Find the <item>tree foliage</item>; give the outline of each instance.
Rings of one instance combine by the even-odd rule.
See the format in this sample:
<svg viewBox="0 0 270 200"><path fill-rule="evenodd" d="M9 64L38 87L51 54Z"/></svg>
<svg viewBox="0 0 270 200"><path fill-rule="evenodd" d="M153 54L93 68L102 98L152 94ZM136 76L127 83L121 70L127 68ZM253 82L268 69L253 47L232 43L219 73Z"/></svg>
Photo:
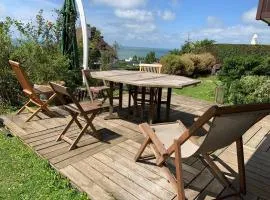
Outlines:
<svg viewBox="0 0 270 200"><path fill-rule="evenodd" d="M144 62L149 64L153 63L157 61L157 59L155 55L155 53L156 52L152 51L148 53L145 58Z"/></svg>

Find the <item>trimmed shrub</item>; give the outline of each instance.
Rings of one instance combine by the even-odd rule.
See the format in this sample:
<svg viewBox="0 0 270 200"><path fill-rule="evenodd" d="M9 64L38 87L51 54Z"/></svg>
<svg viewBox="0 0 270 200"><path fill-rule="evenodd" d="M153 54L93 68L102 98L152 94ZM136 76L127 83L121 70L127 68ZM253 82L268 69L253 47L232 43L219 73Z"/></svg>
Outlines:
<svg viewBox="0 0 270 200"><path fill-rule="evenodd" d="M228 98L229 103L236 104L260 103L269 103L270 101L270 77L268 76L244 76L239 80L235 80L231 85L229 89Z"/></svg>
<svg viewBox="0 0 270 200"><path fill-rule="evenodd" d="M177 55L173 54L169 54L165 56L162 57L160 61L163 66L163 72L165 73L179 75L185 75L190 76L195 74L200 73L210 72L212 67L216 62L214 56L209 53L198 54L188 53L189 54Z"/></svg>
<svg viewBox="0 0 270 200"><path fill-rule="evenodd" d="M204 52L209 52L214 55L219 63L223 63L225 59L229 57L240 56L248 56L252 55L257 57L261 57L270 56L270 45L258 45L240 44L215 44L211 46Z"/></svg>
<svg viewBox="0 0 270 200"><path fill-rule="evenodd" d="M164 56L160 59L160 63L161 63L163 67L162 66L162 71L163 73L172 74L179 74L179 72L182 72L184 67L179 55L175 55L169 54Z"/></svg>
<svg viewBox="0 0 270 200"><path fill-rule="evenodd" d="M198 55L200 62L198 66L198 70L203 71L211 71L211 68L216 64L216 60L214 56L210 53L203 53Z"/></svg>
<svg viewBox="0 0 270 200"><path fill-rule="evenodd" d="M230 86L231 82L239 79L243 76L252 75L266 75L270 73L270 64L269 66L270 61L269 58L266 59L262 57L250 56L246 57L231 57L224 60L224 63L220 72L219 75L220 80L224 82L226 85Z"/></svg>

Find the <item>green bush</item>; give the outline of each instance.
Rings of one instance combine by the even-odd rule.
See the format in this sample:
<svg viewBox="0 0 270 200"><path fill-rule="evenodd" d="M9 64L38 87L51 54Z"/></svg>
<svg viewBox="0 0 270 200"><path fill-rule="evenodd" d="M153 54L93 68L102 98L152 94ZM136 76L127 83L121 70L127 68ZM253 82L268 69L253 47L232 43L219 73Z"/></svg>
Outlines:
<svg viewBox="0 0 270 200"><path fill-rule="evenodd" d="M266 75L270 73L270 64L269 66L270 61L269 58L266 59L262 57L253 56L249 56L245 57L233 56L235 57L231 57L224 60L224 63L220 72L219 75L220 80L224 82L226 85L230 86L231 82L239 79L243 76L252 75Z"/></svg>
<svg viewBox="0 0 270 200"><path fill-rule="evenodd" d="M162 72L164 73L178 75L184 75L187 70L185 68L186 66L184 65L187 65L189 69L193 67L191 65L194 63L190 60L186 59L182 59L181 57L182 56L169 54L164 56L160 59L160 63L161 63L163 67L162 68Z"/></svg>
<svg viewBox="0 0 270 200"><path fill-rule="evenodd" d="M216 62L214 56L209 53L196 54L190 53L189 53L181 55L169 54L161 58L160 62L163 66L162 68L164 73L179 75L185 75L190 76L195 74L200 73L210 72L212 67Z"/></svg>
<svg viewBox="0 0 270 200"><path fill-rule="evenodd" d="M231 85L229 89L228 98L229 103L238 104L259 103L270 103L270 77L268 76L244 76L239 80L235 80Z"/></svg>

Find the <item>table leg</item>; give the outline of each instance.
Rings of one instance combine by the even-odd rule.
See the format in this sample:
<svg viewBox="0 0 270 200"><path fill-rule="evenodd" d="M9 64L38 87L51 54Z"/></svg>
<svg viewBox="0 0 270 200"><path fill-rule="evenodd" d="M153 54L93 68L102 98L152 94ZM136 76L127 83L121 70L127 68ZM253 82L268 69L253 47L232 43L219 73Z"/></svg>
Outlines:
<svg viewBox="0 0 270 200"><path fill-rule="evenodd" d="M138 87L136 86L134 86L134 94L133 98L134 102L133 100L134 104L133 115L135 118L138 114L138 100L137 102L138 94Z"/></svg>
<svg viewBox="0 0 270 200"><path fill-rule="evenodd" d="M168 88L167 92L167 96L166 109L166 121L169 121L170 116L170 112L171 98L172 88Z"/></svg>
<svg viewBox="0 0 270 200"><path fill-rule="evenodd" d="M148 120L150 125L151 124L153 123L154 115L154 88L150 88L150 103L149 114L149 118Z"/></svg>
<svg viewBox="0 0 270 200"><path fill-rule="evenodd" d="M123 96L123 83L119 83L119 110L123 109L122 108Z"/></svg>
<svg viewBox="0 0 270 200"><path fill-rule="evenodd" d="M142 97L141 102L142 100L141 105L142 111L141 114L142 119L144 117L145 103L145 98L146 88L144 87L142 87Z"/></svg>
<svg viewBox="0 0 270 200"><path fill-rule="evenodd" d="M109 108L109 115L104 118L106 120L112 119L116 119L120 117L116 114L113 114L113 96L114 84L111 80L109 83L110 88L109 91L109 105L110 103Z"/></svg>
<svg viewBox="0 0 270 200"><path fill-rule="evenodd" d="M157 105L157 120L160 121L161 117L161 104L162 92L162 88L158 88L158 92L157 90L158 94Z"/></svg>

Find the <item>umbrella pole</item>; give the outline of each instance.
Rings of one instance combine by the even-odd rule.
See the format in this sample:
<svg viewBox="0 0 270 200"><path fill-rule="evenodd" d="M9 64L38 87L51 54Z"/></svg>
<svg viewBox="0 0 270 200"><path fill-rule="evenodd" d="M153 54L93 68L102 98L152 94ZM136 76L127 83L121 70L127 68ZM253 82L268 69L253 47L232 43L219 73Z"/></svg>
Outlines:
<svg viewBox="0 0 270 200"><path fill-rule="evenodd" d="M82 29L83 45L83 67L84 69L88 69L88 50L89 52L88 42L89 34L91 33L88 33L87 25L86 21L85 14L83 6L82 0L76 0L76 3L78 8L80 19ZM83 77L83 82L85 85L86 81L86 80L84 76Z"/></svg>

